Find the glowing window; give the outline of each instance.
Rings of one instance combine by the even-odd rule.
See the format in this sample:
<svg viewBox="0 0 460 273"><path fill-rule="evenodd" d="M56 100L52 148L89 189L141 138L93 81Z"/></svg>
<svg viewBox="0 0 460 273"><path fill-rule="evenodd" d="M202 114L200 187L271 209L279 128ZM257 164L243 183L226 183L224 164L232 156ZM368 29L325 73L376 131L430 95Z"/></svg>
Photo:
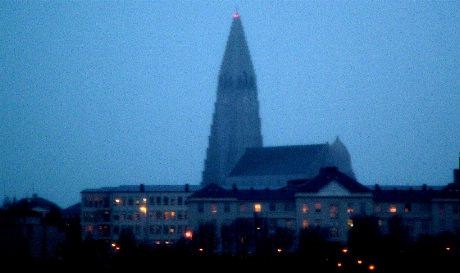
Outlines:
<svg viewBox="0 0 460 273"><path fill-rule="evenodd" d="M389 211L391 213L397 213L397 209L396 205L392 204L391 206L390 204Z"/></svg>
<svg viewBox="0 0 460 273"><path fill-rule="evenodd" d="M303 204L302 207L302 213L308 213L309 212L309 208L308 204Z"/></svg>
<svg viewBox="0 0 460 273"><path fill-rule="evenodd" d="M321 212L321 203L315 203L315 212Z"/></svg>
<svg viewBox="0 0 460 273"><path fill-rule="evenodd" d="M348 227L351 228L354 226L353 221L352 219L348 219L347 222Z"/></svg>
<svg viewBox="0 0 460 273"><path fill-rule="evenodd" d="M305 229L309 227L309 221L307 220L303 220L302 223L302 228Z"/></svg>
<svg viewBox="0 0 460 273"><path fill-rule="evenodd" d="M145 215L147 212L147 207L145 206L140 206L139 209L141 213Z"/></svg>
<svg viewBox="0 0 460 273"><path fill-rule="evenodd" d="M262 211L262 205L259 203L255 203L254 206L254 212L259 213Z"/></svg>
<svg viewBox="0 0 460 273"><path fill-rule="evenodd" d="M354 212L353 203L348 203L347 208L347 212L348 214L352 214Z"/></svg>
<svg viewBox="0 0 460 273"><path fill-rule="evenodd" d="M122 199L120 198L116 198L115 197L114 202L116 205L121 205L122 203Z"/></svg>

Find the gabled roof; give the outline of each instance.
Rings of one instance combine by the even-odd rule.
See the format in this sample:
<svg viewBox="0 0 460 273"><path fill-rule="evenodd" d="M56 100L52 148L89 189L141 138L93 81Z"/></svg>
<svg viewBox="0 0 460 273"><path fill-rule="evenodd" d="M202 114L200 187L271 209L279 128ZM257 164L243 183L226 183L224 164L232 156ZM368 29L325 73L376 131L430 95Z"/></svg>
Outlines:
<svg viewBox="0 0 460 273"><path fill-rule="evenodd" d="M229 175L230 177L239 176L252 176L279 175L306 174L313 176L317 174L319 168L324 166L327 160L329 145L327 144L316 144L314 145L280 146L274 147L248 148L245 153L237 163Z"/></svg>
<svg viewBox="0 0 460 273"><path fill-rule="evenodd" d="M290 186L297 188L297 191L301 192L316 193L326 186L330 183L334 181L347 190L352 193L369 193L370 189L363 185L358 182L352 178L341 172L335 167L326 167L322 168L317 176L311 179L298 180L290 181Z"/></svg>

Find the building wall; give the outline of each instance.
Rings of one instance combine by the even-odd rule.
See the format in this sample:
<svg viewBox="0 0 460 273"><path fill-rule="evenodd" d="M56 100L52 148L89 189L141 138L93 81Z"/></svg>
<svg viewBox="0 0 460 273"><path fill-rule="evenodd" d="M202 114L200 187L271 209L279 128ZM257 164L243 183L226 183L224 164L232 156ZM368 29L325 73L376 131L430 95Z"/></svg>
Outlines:
<svg viewBox="0 0 460 273"><path fill-rule="evenodd" d="M352 217L359 215L372 215L372 195L368 194L344 195L340 196L307 194L296 194L297 230L301 230L307 228L323 228L326 230L330 240L337 241L346 241L349 229L353 227L353 222Z"/></svg>
<svg viewBox="0 0 460 273"><path fill-rule="evenodd" d="M90 235L95 239L118 240L124 230L129 230L134 236L136 240L145 242L151 244L165 244L173 243L182 237L188 226L188 220L186 200L192 192L181 191L127 192L114 192L96 193L82 193L82 203L81 220L83 237Z"/></svg>

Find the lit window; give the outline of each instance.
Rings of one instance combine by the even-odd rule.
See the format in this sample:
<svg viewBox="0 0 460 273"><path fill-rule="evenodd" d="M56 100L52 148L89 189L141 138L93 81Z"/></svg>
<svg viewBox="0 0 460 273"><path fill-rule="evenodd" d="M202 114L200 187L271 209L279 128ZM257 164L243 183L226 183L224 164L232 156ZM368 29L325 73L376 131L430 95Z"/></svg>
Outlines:
<svg viewBox="0 0 460 273"><path fill-rule="evenodd" d="M353 221L352 219L348 219L347 222L348 227L351 228L354 226Z"/></svg>
<svg viewBox="0 0 460 273"><path fill-rule="evenodd" d="M391 213L396 213L397 212L397 208L396 205L392 204L391 206L390 204L389 211Z"/></svg>
<svg viewBox="0 0 460 273"><path fill-rule="evenodd" d="M348 203L347 208L347 212L348 214L352 214L354 212L353 203Z"/></svg>
<svg viewBox="0 0 460 273"><path fill-rule="evenodd" d="M262 211L262 205L259 203L255 203L254 206L254 212L259 213Z"/></svg>
<svg viewBox="0 0 460 273"><path fill-rule="evenodd" d="M191 230L187 230L184 235L184 236L186 239L191 240L193 237L193 232Z"/></svg>
<svg viewBox="0 0 460 273"><path fill-rule="evenodd" d="M305 229L309 227L309 221L307 220L303 220L302 223L302 228Z"/></svg>
<svg viewBox="0 0 460 273"><path fill-rule="evenodd" d="M211 213L216 214L218 210L217 208L217 204L211 204L210 208L211 212Z"/></svg>
<svg viewBox="0 0 460 273"><path fill-rule="evenodd" d="M174 226L170 226L168 232L170 234L174 234L175 232L175 227Z"/></svg>
<svg viewBox="0 0 460 273"><path fill-rule="evenodd" d="M321 203L315 203L315 212L321 212Z"/></svg>
<svg viewBox="0 0 460 273"><path fill-rule="evenodd" d="M164 218L165 220L174 219L176 214L175 211L165 211L164 214Z"/></svg>
<svg viewBox="0 0 460 273"><path fill-rule="evenodd" d="M337 218L338 211L338 207L335 205L330 205L330 211L329 209L330 217L331 218Z"/></svg>
<svg viewBox="0 0 460 273"><path fill-rule="evenodd" d="M121 198L115 198L114 202L115 202L116 205L121 205L122 203L122 202Z"/></svg>
<svg viewBox="0 0 460 273"><path fill-rule="evenodd" d="M309 209L308 204L303 204L302 207L302 213L308 213L309 211Z"/></svg>
<svg viewBox="0 0 460 273"><path fill-rule="evenodd" d="M147 212L147 207L145 206L140 206L139 209L141 213L145 215Z"/></svg>

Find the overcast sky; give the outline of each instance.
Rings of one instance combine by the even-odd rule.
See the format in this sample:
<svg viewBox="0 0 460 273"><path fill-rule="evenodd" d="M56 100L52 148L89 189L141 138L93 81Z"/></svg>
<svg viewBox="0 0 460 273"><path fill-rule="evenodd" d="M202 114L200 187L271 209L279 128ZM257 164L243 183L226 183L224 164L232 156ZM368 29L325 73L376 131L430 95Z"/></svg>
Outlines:
<svg viewBox="0 0 460 273"><path fill-rule="evenodd" d="M414 185L423 183L441 185L452 181L452 170L457 167L460 145L460 1L442 2L402 1L353 2L198 1L47 1L0 1L0 177L3 195L20 198L35 193L64 207L77 202L83 189L124 184L196 184L200 182L216 93L217 77L231 23L231 15L236 5L240 13L257 75L264 144L268 146L333 142L338 134L351 153L353 167L359 181L365 184L376 183Z"/></svg>

